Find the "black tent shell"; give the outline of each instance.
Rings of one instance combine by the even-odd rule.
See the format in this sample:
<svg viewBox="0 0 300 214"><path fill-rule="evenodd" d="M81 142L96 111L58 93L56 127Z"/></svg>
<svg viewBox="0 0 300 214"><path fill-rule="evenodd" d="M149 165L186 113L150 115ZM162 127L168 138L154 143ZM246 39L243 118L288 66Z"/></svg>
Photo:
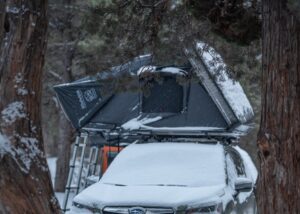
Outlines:
<svg viewBox="0 0 300 214"><path fill-rule="evenodd" d="M234 106L225 97L221 89L210 74L201 56L192 51L186 51L191 66L180 67L176 66L161 66L159 67L151 65L151 55L140 56L125 64L112 68L109 72L98 75L94 77L88 77L72 83L59 85L54 87L60 103L66 115L74 127L79 130L86 130L99 132L119 129L125 132L134 132L138 133L147 132L154 134L171 135L182 135L180 134L196 135L203 134L208 135L214 133L234 135L244 133L245 130L243 124L248 124L253 116L252 109L245 111L242 116L237 114L234 110ZM123 79L123 75L127 75L126 78L132 78L131 82L134 82L132 88L128 87L126 83L122 90L118 90L108 84L109 77L113 77ZM180 82L183 78L186 81Z"/></svg>

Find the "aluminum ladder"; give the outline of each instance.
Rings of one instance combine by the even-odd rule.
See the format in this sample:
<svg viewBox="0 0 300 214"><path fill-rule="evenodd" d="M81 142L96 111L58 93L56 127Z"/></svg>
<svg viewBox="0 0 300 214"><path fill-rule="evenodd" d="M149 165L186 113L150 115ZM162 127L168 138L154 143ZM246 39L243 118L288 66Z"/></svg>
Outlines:
<svg viewBox="0 0 300 214"><path fill-rule="evenodd" d="M71 210L68 206L69 199L71 200L70 196L71 190L75 191L75 195L77 195L81 189L85 188L89 184L87 180L88 177L95 174L98 160L99 160L99 147L95 146L90 147L88 157L86 161L87 163L87 172L85 175L83 172L86 154L86 150L88 146L88 134L80 133L76 138L71 159L70 161L68 178L66 184L64 198L62 206L62 211L65 212ZM75 172L75 168L78 168L77 180L74 185ZM79 164L76 164L77 156L79 156ZM81 182L84 181L84 185L83 182Z"/></svg>

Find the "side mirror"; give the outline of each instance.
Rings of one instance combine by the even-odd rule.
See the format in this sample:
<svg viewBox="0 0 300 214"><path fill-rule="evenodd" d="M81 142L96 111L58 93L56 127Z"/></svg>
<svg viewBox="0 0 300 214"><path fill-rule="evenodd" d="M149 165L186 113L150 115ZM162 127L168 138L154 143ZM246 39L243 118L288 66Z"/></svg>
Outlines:
<svg viewBox="0 0 300 214"><path fill-rule="evenodd" d="M238 177L235 181L235 190L238 192L250 192L253 188L253 184L252 180L251 180L247 178L242 177Z"/></svg>

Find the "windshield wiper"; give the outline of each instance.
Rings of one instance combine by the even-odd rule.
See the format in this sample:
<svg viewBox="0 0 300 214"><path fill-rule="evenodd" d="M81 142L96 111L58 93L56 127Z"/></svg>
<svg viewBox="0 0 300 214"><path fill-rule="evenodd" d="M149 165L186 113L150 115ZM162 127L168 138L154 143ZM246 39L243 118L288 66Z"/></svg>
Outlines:
<svg viewBox="0 0 300 214"><path fill-rule="evenodd" d="M187 185L173 184L140 184L137 186L163 186L178 187L187 187ZM104 183L104 184L116 186L127 186L129 185L122 184L106 183Z"/></svg>
<svg viewBox="0 0 300 214"><path fill-rule="evenodd" d="M120 184L108 183L104 183L104 184L118 186L126 186L128 185Z"/></svg>
<svg viewBox="0 0 300 214"><path fill-rule="evenodd" d="M180 187L187 187L187 185L173 184L149 184L144 186L170 186L173 187L171 186Z"/></svg>

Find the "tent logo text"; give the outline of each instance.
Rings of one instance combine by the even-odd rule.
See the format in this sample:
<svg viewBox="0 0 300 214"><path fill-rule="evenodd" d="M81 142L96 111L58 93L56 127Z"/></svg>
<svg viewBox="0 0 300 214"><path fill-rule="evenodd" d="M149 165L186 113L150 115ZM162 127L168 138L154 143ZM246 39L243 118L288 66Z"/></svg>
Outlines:
<svg viewBox="0 0 300 214"><path fill-rule="evenodd" d="M85 109L87 107L87 103L89 103L93 101L98 97L95 89L93 88L91 89L86 90L83 92L80 90L76 90L76 93L80 103L81 109Z"/></svg>
<svg viewBox="0 0 300 214"><path fill-rule="evenodd" d="M86 104L85 100L84 99L83 94L81 90L77 90L76 93L78 97L80 103L81 109L85 109L87 107Z"/></svg>
<svg viewBox="0 0 300 214"><path fill-rule="evenodd" d="M87 102L91 102L97 98L97 94L95 89L93 88L91 89L87 89L89 90L84 91L84 97Z"/></svg>

